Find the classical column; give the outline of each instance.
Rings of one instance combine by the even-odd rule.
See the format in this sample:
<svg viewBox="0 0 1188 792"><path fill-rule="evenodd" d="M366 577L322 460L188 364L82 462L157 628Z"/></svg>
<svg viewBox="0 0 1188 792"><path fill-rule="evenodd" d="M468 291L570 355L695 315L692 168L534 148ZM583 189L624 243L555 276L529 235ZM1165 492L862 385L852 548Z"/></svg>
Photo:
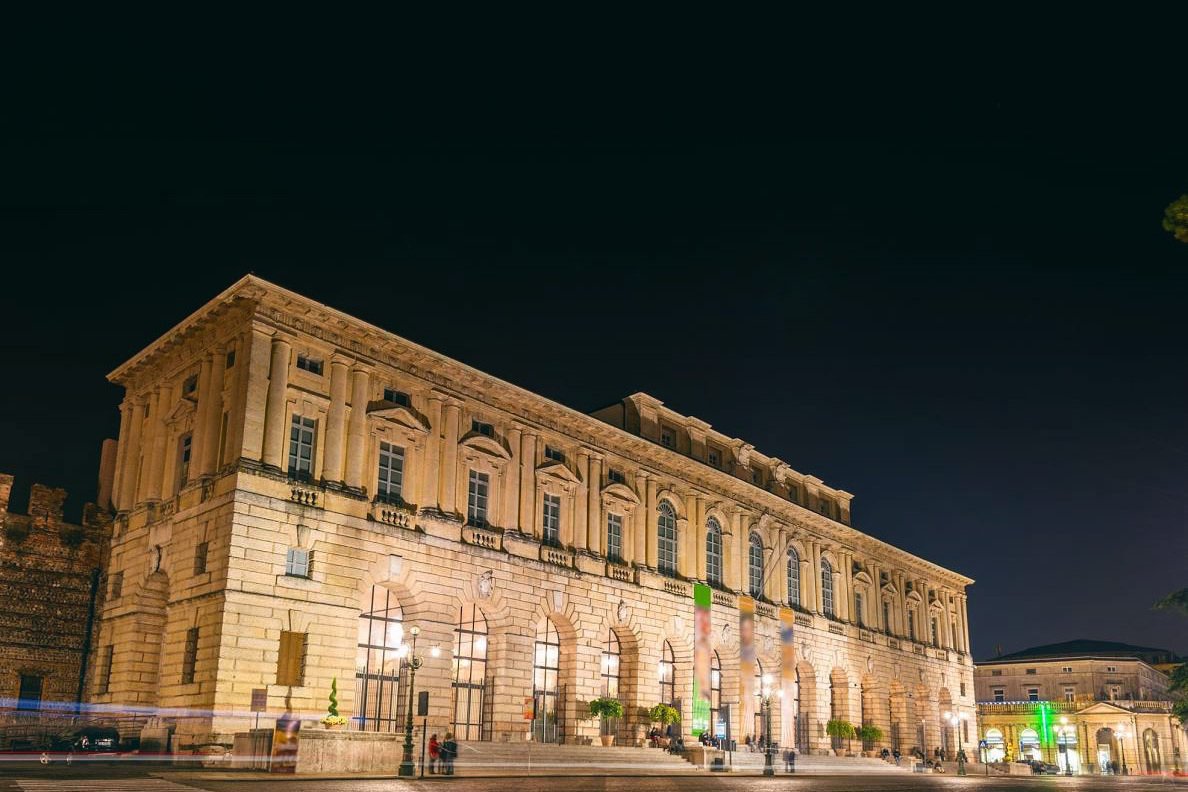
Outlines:
<svg viewBox="0 0 1188 792"><path fill-rule="evenodd" d="M428 397L428 415L430 430L426 439L422 481L423 487L420 499L421 509L431 511L440 511L441 507L439 496L440 459L443 427L442 414L442 398L439 394L431 393Z"/></svg>
<svg viewBox="0 0 1188 792"><path fill-rule="evenodd" d="M822 549L819 542L814 541L811 543L812 557L812 568L808 579L812 581L813 600L812 609L819 614L824 614L823 599L823 593L821 588L822 576Z"/></svg>
<svg viewBox="0 0 1188 792"><path fill-rule="evenodd" d="M342 483L344 479L344 456L346 440L346 409L349 373L347 360L336 356L330 360L330 401L327 413L322 474L323 480L333 483Z"/></svg>
<svg viewBox="0 0 1188 792"><path fill-rule="evenodd" d="M594 554L601 555L605 552L603 537L605 533L605 520L601 512L601 464L602 458L599 454L590 452L588 456L588 471L586 477L587 485L586 489L587 499L587 538L586 547ZM622 536L621 545L625 544L626 537ZM628 529L624 524L623 531Z"/></svg>
<svg viewBox="0 0 1188 792"><path fill-rule="evenodd" d="M510 454L503 482L503 491L501 495L504 507L500 519L500 525L514 530L519 524L520 481L521 475L520 461L521 455L521 428L516 425L507 430L506 436Z"/></svg>
<svg viewBox="0 0 1188 792"><path fill-rule="evenodd" d="M443 404L444 433L441 460L441 504L443 510L450 514L458 514L457 484L458 476L458 446L460 438L460 403L451 399Z"/></svg>
<svg viewBox="0 0 1188 792"><path fill-rule="evenodd" d="M968 616L968 598L964 593L961 597L961 602L962 622L964 646L966 653L970 653L969 627Z"/></svg>
<svg viewBox="0 0 1188 792"><path fill-rule="evenodd" d="M588 525L591 515L588 493L597 487L589 477L590 461L590 453L585 449L579 449L577 456L577 475L579 480L573 499L572 546L578 551L586 550L588 545Z"/></svg>
<svg viewBox="0 0 1188 792"><path fill-rule="evenodd" d="M144 420L145 397L133 397L127 441L127 452L124 459L119 508L122 512L130 510L135 506L137 491L137 482L140 465L141 449L140 444L141 426Z"/></svg>
<svg viewBox="0 0 1188 792"><path fill-rule="evenodd" d="M264 444L266 414L270 384L269 372L271 353L271 331L258 327L253 327L247 341L247 356L240 364L246 366L246 384L243 402L242 428L241 457L257 462L262 460Z"/></svg>
<svg viewBox="0 0 1188 792"><path fill-rule="evenodd" d="M537 435L526 430L522 435L521 441L520 468L519 513L518 532L531 537L535 534L535 513L536 475Z"/></svg>
<svg viewBox="0 0 1188 792"><path fill-rule="evenodd" d="M647 482L647 494L645 524L646 556L646 562L649 569L658 569L657 501L658 481L654 478L649 478Z"/></svg>
<svg viewBox="0 0 1188 792"><path fill-rule="evenodd" d="M213 378L213 362L210 354L206 354L202 357L197 389L197 403L194 415L192 433L191 478L196 479L208 473L206 466L208 444L218 441L207 434L207 421L210 407Z"/></svg>
<svg viewBox="0 0 1188 792"><path fill-rule="evenodd" d="M153 501L161 500L163 492L163 476L165 464L168 429L165 419L167 410L171 404L172 389L168 384L158 388L154 394L151 415L153 425L152 434L151 455L147 470L147 478L146 499Z"/></svg>
<svg viewBox="0 0 1188 792"><path fill-rule="evenodd" d="M735 570L736 566L735 537L738 531L739 517L738 512L728 513L726 517L728 524L721 526L723 531L722 542L722 566L723 576L722 583L727 589L736 590L737 586Z"/></svg>
<svg viewBox="0 0 1188 792"><path fill-rule="evenodd" d="M285 459L286 431L291 420L287 408L287 392L291 347L287 341L281 338L273 337L271 347L271 355L264 428L263 464L274 468L283 470Z"/></svg>
<svg viewBox="0 0 1188 792"><path fill-rule="evenodd" d="M705 513L705 501L699 498L697 503L698 507L697 521L694 529L695 539L694 546L696 562L696 579L704 582L708 580L706 549L707 543L707 517Z"/></svg>
<svg viewBox="0 0 1188 792"><path fill-rule="evenodd" d="M345 484L350 489L365 490L365 464L368 438L367 427L367 409L369 397L369 375L367 370L357 366L351 373L352 384L351 395L351 407L349 416Z"/></svg>
<svg viewBox="0 0 1188 792"><path fill-rule="evenodd" d="M637 493L641 502L635 511L634 520L634 560L637 565L647 566L647 541L649 513L648 502L648 485L649 475L641 470L636 476L636 485Z"/></svg>
<svg viewBox="0 0 1188 792"><path fill-rule="evenodd" d="M217 472L220 462L219 458L225 372L225 354L221 348L217 348L207 356L204 367L209 363L211 370L206 392L200 391L199 398L198 413L202 419L202 432L205 437L198 475L212 475Z"/></svg>
<svg viewBox="0 0 1188 792"><path fill-rule="evenodd" d="M771 598L779 605L786 605L788 600L787 559L788 534L785 528L779 527L771 561L773 565L769 578L772 582Z"/></svg>
<svg viewBox="0 0 1188 792"><path fill-rule="evenodd" d="M694 493L690 492L684 496L686 518L685 531L679 536L678 569L680 575L688 579L697 578L698 560L703 554L697 550L697 540L699 532L699 500Z"/></svg>
<svg viewBox="0 0 1188 792"><path fill-rule="evenodd" d="M734 533L733 542L735 550L734 566L735 582L734 589L749 594L749 539L750 529L749 524L750 516L740 512L737 519L737 529Z"/></svg>
<svg viewBox="0 0 1188 792"><path fill-rule="evenodd" d="M132 404L126 397L120 405L120 425L117 446L117 454L116 465L112 488L113 496L113 506L118 510L124 510L125 508L122 498L122 488L125 477L125 463L129 442L129 436L131 424Z"/></svg>

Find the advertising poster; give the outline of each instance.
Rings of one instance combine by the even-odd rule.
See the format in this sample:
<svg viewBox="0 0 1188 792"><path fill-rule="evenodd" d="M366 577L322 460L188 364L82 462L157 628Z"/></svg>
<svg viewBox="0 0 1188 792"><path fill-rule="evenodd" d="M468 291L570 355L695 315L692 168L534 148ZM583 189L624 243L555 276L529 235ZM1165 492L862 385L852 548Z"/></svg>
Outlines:
<svg viewBox="0 0 1188 792"><path fill-rule="evenodd" d="M781 683L781 687L783 694L781 702L781 727L780 744L789 746L794 744L795 703L796 657L794 642L794 610L783 606L780 610Z"/></svg>
<svg viewBox="0 0 1188 792"><path fill-rule="evenodd" d="M269 770L274 773L295 773L298 755L298 743L300 724L299 719L282 716L276 720L272 744L271 760Z"/></svg>
<svg viewBox="0 0 1188 792"><path fill-rule="evenodd" d="M711 668L711 590L708 585L695 584L693 588L695 633L694 638L694 691L691 730L696 736L710 728Z"/></svg>
<svg viewBox="0 0 1188 792"><path fill-rule="evenodd" d="M755 643L754 600L748 596L740 596L738 600L739 618L740 683L742 716L740 734L751 734L755 716L755 699L754 678L757 671L757 652Z"/></svg>

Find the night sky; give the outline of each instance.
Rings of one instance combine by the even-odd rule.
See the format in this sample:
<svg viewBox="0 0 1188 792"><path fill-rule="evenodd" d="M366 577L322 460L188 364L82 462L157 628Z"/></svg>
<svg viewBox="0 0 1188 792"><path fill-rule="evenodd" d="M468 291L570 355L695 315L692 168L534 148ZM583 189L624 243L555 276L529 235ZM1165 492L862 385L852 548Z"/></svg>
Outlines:
<svg viewBox="0 0 1188 792"><path fill-rule="evenodd" d="M854 495L854 527L978 580L969 595L975 656L1077 638L1117 640L1188 652L1188 619L1150 610L1156 598L1188 584L1186 366L1188 249L1159 227L1163 206L1188 189L1184 127L1145 124L1064 126L1060 107L988 97L924 115L846 114L847 123L683 126L609 113L586 125L571 111L562 130L491 115L492 104L412 128L392 120L242 117L250 103L143 108L139 115L92 113L102 101L93 95L38 126L4 126L4 178L0 180L0 322L4 361L0 402L0 471L15 473L20 507L32 480L69 488L74 515L94 494L100 440L116 436L120 393L104 375L243 274L254 273L574 408L590 411L641 390Z"/></svg>

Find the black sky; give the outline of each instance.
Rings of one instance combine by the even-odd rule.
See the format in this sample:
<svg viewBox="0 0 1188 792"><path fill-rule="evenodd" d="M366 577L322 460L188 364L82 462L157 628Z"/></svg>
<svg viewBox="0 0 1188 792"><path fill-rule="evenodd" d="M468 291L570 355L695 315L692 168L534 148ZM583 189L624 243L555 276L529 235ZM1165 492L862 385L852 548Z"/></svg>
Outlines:
<svg viewBox="0 0 1188 792"><path fill-rule="evenodd" d="M1113 114L1046 97L990 91L957 99L888 97L859 107L786 101L776 123L720 113L707 125L605 104L585 115L567 103L560 134L541 105L530 115L490 97L470 111L398 112L326 116L263 112L248 95L108 108L105 94L85 90L25 125L4 121L4 177L0 182L0 321L4 359L0 399L0 470L18 474L18 503L32 480L69 487L77 506L93 496L99 441L116 433L119 393L103 375L246 272L255 273L577 409L594 409L641 389L855 495L855 527L970 576L972 633L977 656L1083 636L1188 650L1188 621L1149 610L1159 595L1186 585L1188 432L1184 419L1188 249L1158 227L1163 206L1188 188L1185 134L1160 117ZM1143 102L1132 97L1115 107L1128 113Z"/></svg>

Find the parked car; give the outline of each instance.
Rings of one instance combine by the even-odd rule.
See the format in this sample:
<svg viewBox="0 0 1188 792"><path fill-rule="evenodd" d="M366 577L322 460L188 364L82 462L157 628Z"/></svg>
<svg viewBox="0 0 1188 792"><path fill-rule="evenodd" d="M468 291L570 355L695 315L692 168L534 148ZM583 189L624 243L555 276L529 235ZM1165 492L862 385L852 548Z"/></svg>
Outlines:
<svg viewBox="0 0 1188 792"><path fill-rule="evenodd" d="M1037 760L1030 761L1033 774L1048 775L1059 775L1061 771L1058 765Z"/></svg>

